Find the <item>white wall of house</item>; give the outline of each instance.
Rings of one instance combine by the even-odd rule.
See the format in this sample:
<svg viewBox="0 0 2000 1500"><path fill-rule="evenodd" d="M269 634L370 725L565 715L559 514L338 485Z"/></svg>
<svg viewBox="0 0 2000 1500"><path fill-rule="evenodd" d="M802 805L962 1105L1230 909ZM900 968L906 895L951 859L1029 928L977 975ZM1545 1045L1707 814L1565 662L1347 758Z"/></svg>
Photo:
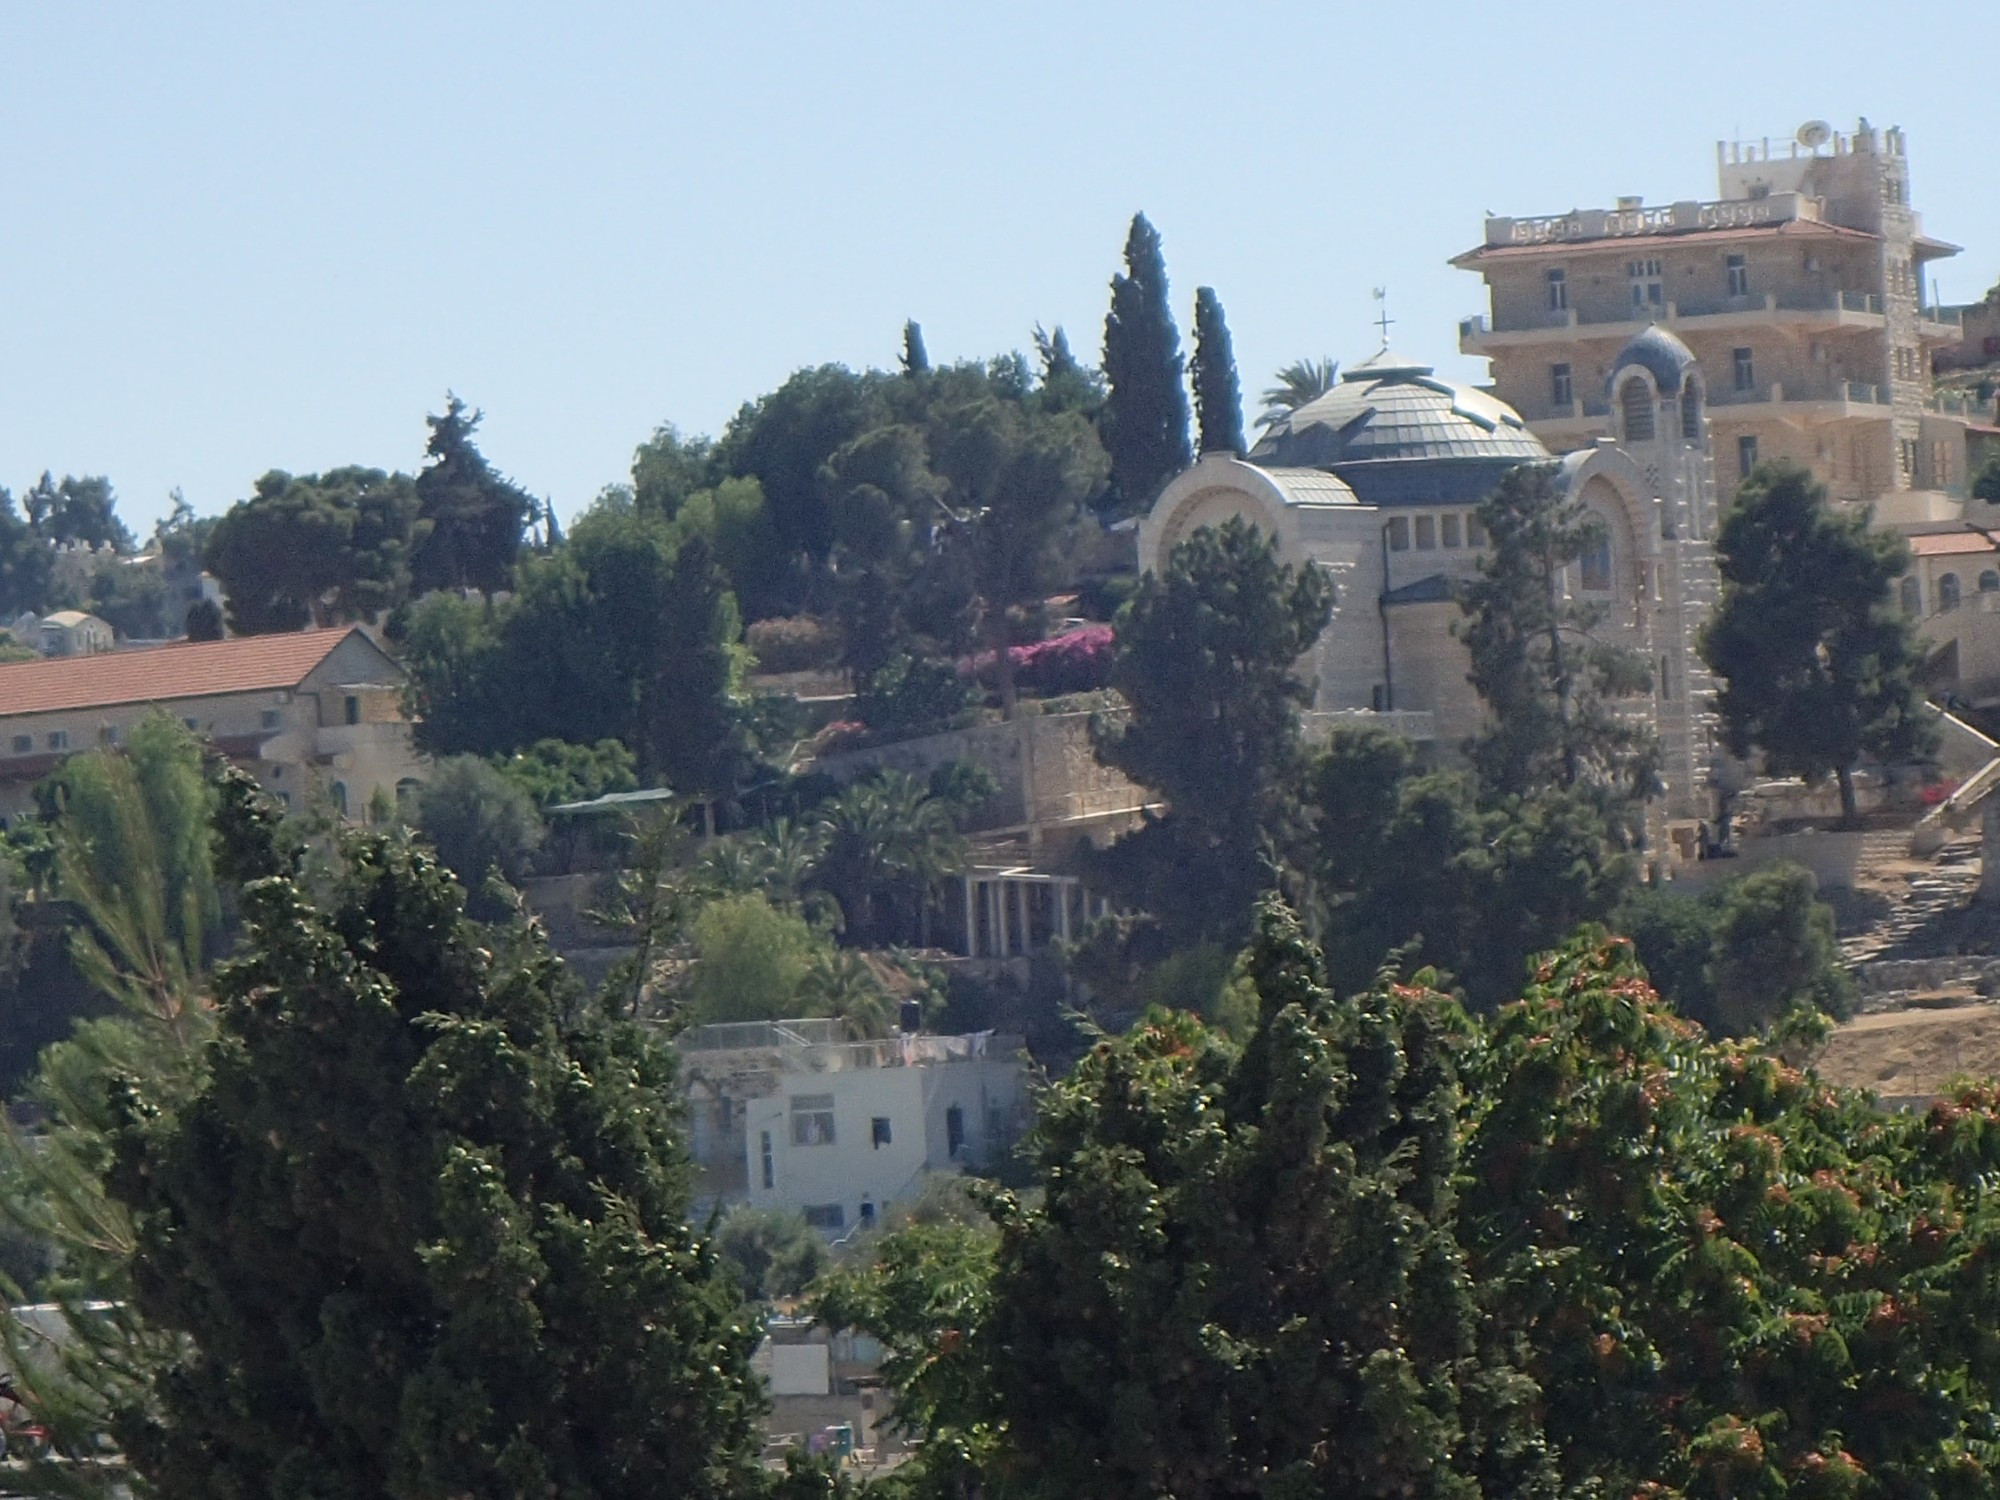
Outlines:
<svg viewBox="0 0 2000 1500"><path fill-rule="evenodd" d="M1026 1095L1020 1060L1010 1055L848 1070L785 1072L774 1093L745 1103L745 1144L749 1203L757 1206L798 1209L822 1232L838 1236L866 1221L865 1205L874 1212L917 1191L926 1173L990 1165L1025 1125Z"/></svg>

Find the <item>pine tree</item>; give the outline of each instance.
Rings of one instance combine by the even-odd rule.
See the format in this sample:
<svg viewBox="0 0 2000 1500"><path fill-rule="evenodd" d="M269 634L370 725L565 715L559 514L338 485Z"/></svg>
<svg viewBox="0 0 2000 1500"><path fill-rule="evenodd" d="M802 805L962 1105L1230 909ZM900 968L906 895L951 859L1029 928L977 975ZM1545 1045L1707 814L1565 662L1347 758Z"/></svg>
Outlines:
<svg viewBox="0 0 2000 1500"><path fill-rule="evenodd" d="M1112 477L1121 510L1133 514L1150 506L1168 480L1192 461L1188 435L1189 417L1179 336L1172 317L1160 237L1143 213L1134 216L1125 249L1126 271L1112 278L1110 307L1105 326L1103 370L1110 391L1100 419L1100 435L1111 460Z"/></svg>
<svg viewBox="0 0 2000 1500"><path fill-rule="evenodd" d="M1715 700L1733 754L1761 753L1767 772L1813 780L1831 773L1837 778L1846 819L1858 816L1852 773L1864 753L1886 760L1911 757L1929 748L1934 732L1923 716L1919 674L1924 653L1912 626L1892 603L1895 580L1910 566L1907 544L1894 533L1872 529L1864 516L1835 514L1821 485L1797 464L1760 465L1741 488L1718 533L1716 551L1724 587L1720 604L1705 630L1701 650L1723 685Z"/></svg>
<svg viewBox="0 0 2000 1500"><path fill-rule="evenodd" d="M1620 818L1657 788L1658 745L1652 733L1619 711L1618 701L1650 690L1650 669L1642 656L1599 635L1605 610L1585 597L1572 597L1566 578L1587 551L1604 543L1604 523L1558 492L1552 465L1524 465L1511 470L1478 513L1491 541L1461 602L1466 618L1458 629L1471 657L1470 680L1486 704L1490 724L1472 746L1474 762L1489 789L1499 795L1526 795L1547 786L1589 792Z"/></svg>
<svg viewBox="0 0 2000 1500"><path fill-rule="evenodd" d="M413 589L418 593L447 588L473 588L489 594L508 587L528 523L538 509L535 499L495 471L472 440L483 415L450 394L444 414L428 416L427 465L416 478L416 491L429 532L418 544L411 565Z"/></svg>
<svg viewBox="0 0 2000 1500"><path fill-rule="evenodd" d="M1269 883L1267 857L1291 847L1303 762L1298 713L1312 702L1312 689L1296 669L1330 620L1333 595L1322 571L1283 564L1271 539L1237 517L1218 528L1201 528L1173 550L1165 575L1147 575L1119 617L1111 681L1132 708L1130 722L1098 736L1097 757L1167 802L1167 811L1124 836L1105 853L1104 872L1131 904L1157 916L1176 948L1207 940L1235 945L1245 938L1253 902Z"/></svg>
<svg viewBox="0 0 2000 1500"><path fill-rule="evenodd" d="M104 1175L122 1091L135 1086L168 1107L192 1095L203 1073L203 1046L214 1030L205 993L205 959L220 918L208 841L215 794L204 776L200 747L179 724L161 714L135 728L126 753L93 752L70 761L61 774L60 809L51 827L59 890L83 920L70 938L78 967L115 1007L44 1051L26 1094L41 1118L32 1129L0 1122L0 1212L11 1226L53 1251L57 1265L46 1293L69 1336L52 1343L47 1322L0 1318L0 1345L36 1418L51 1434L50 1450L7 1476L10 1492L57 1496L126 1496L128 1474L100 1444L118 1412L144 1396L147 1383L175 1357L179 1339L147 1322L131 1299L132 1222L126 1206L106 1194Z"/></svg>
<svg viewBox="0 0 2000 1500"><path fill-rule="evenodd" d="M1241 395L1231 339L1219 298L1211 287L1197 289L1195 320L1195 349L1190 371L1201 453L1224 452L1240 456L1245 450Z"/></svg>
<svg viewBox="0 0 2000 1500"><path fill-rule="evenodd" d="M906 320L903 339L903 349L900 359L903 374L914 379L930 371L930 362L925 346L920 324L913 319Z"/></svg>
<svg viewBox="0 0 2000 1500"><path fill-rule="evenodd" d="M246 945L215 977L221 1011L208 1082L170 1115L137 1098L120 1133L112 1188L136 1215L135 1299L150 1322L188 1338L180 1360L115 1427L120 1444L159 1500L278 1495L340 1500L471 1495L723 1496L750 1478L760 1393L747 1361L755 1338L717 1255L686 1226L690 1171L679 1147L671 1056L633 1027L591 1014L535 930L521 926L496 942L464 921L459 889L434 859L390 835L341 833L331 888L311 891L295 860L241 831L263 802L245 778L223 784L230 864L264 873L241 889Z"/></svg>

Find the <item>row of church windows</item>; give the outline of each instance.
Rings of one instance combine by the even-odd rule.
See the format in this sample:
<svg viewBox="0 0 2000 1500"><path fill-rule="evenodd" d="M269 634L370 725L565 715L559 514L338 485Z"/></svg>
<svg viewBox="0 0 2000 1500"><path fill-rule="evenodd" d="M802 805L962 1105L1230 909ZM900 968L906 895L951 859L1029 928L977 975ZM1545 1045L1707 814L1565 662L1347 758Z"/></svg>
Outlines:
<svg viewBox="0 0 2000 1500"><path fill-rule="evenodd" d="M1392 516L1387 527L1389 550L1401 552L1413 549L1423 551L1444 549L1479 548L1486 544L1487 536L1476 514L1448 512L1438 515Z"/></svg>
<svg viewBox="0 0 2000 1500"><path fill-rule="evenodd" d="M1957 609L1962 601L1961 582L1956 574L1948 572L1937 577L1935 586L1937 613L1946 613ZM1906 575L1901 582L1901 602L1906 615L1919 619L1923 613L1922 585L1916 575ZM1988 569L1978 574L1977 589L1980 594L2000 593L2000 571Z"/></svg>

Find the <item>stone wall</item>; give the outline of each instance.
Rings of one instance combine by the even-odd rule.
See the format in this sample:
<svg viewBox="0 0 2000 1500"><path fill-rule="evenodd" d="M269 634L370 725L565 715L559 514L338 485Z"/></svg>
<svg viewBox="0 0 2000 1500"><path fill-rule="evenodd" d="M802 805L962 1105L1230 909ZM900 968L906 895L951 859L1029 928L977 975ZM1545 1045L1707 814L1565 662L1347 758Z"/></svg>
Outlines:
<svg viewBox="0 0 2000 1500"><path fill-rule="evenodd" d="M1110 816L1140 807L1148 800L1144 791L1097 760L1090 740L1091 713L1040 715L1025 712L1014 721L983 725L822 756L815 766L843 783L881 769L893 769L923 780L945 764L960 760L983 767L1000 783L1000 791L974 816L972 831L989 831ZM1121 709L1105 717L1115 722L1124 716Z"/></svg>

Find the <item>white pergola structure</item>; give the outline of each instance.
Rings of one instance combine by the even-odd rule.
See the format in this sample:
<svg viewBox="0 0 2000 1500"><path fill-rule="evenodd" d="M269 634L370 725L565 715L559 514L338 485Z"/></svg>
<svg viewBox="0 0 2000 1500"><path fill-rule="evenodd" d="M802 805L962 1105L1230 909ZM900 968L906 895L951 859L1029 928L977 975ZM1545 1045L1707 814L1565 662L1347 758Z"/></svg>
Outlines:
<svg viewBox="0 0 2000 1500"><path fill-rule="evenodd" d="M1084 922L1110 911L1109 899L1090 895L1079 877L1048 873L1024 866L974 866L962 875L964 908L964 957L1004 958L1021 956L1056 941L1067 941Z"/></svg>

